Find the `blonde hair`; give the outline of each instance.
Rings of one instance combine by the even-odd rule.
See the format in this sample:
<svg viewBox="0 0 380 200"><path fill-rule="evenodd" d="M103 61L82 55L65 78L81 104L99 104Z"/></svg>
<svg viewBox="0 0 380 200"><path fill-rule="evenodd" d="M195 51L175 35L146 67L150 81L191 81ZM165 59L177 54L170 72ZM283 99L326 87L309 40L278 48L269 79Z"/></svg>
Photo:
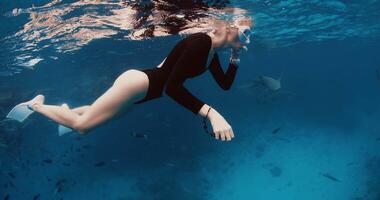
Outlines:
<svg viewBox="0 0 380 200"><path fill-rule="evenodd" d="M247 16L246 16L241 15L237 16L232 19L232 23L231 24L235 26L241 26L243 25L248 26L252 28L254 26L253 19L251 17Z"/></svg>

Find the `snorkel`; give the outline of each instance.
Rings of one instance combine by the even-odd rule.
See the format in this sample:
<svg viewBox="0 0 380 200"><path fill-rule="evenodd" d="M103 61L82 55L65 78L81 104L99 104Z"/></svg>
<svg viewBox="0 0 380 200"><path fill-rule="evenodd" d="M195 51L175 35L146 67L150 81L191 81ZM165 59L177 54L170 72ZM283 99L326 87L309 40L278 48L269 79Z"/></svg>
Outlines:
<svg viewBox="0 0 380 200"><path fill-rule="evenodd" d="M234 25L232 25L232 27L237 29L238 33L237 37L236 38L237 42L239 42L241 46L240 48L245 49L243 50L248 51L248 49L247 45L250 44L250 37L252 33L250 26L246 25L239 25L238 23L234 23ZM232 63L239 64L240 62L239 53L240 55L240 50L238 49L232 49L232 53L230 59L230 63Z"/></svg>
<svg viewBox="0 0 380 200"><path fill-rule="evenodd" d="M239 41L242 45L242 48L246 50L247 52L248 50L247 46L250 42L250 37L252 33L252 32L249 26L242 25L244 26L235 26L238 30L239 34L238 39L239 37Z"/></svg>
<svg viewBox="0 0 380 200"><path fill-rule="evenodd" d="M247 45L250 44L250 37L252 34L251 26L252 27L253 27L253 23L251 17L242 15L238 15L233 17L231 22L231 27L235 28L238 30L238 34L237 41L241 44L242 48L246 51L248 51L248 49Z"/></svg>

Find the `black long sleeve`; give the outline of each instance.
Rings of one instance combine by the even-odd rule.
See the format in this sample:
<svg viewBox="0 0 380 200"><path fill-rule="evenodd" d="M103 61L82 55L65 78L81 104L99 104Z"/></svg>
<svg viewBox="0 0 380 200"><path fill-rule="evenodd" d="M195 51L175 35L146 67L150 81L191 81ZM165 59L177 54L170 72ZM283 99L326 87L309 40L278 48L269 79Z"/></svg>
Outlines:
<svg viewBox="0 0 380 200"><path fill-rule="evenodd" d="M164 92L175 101L197 115L204 104L204 103L190 92L184 85L186 80L196 77L208 70L206 66L210 49L212 45L212 38L208 35L204 33L196 33L182 40L176 44L167 57L160 68L149 69L141 70L148 75L149 81L149 86L146 97L136 102L136 104L144 102L156 98L161 97L163 92ZM214 55L210 66L208 67L214 78L221 88L228 90L231 86L237 71L237 65L230 64L226 73L224 73L219 61L218 55Z"/></svg>
<svg viewBox="0 0 380 200"><path fill-rule="evenodd" d="M168 79L165 91L168 96L169 96L177 102L193 112L196 115L205 103L203 102L189 92L183 85L186 79L189 78L189 74L194 76L201 72L200 68L205 68L205 67L210 46L209 42L202 37L194 41L186 47L182 54L173 67L172 71Z"/></svg>
<svg viewBox="0 0 380 200"><path fill-rule="evenodd" d="M225 90L229 90L233 82L236 75L236 72L238 67L234 64L230 63L226 72L225 74L220 64L219 58L217 54L214 54L214 56L211 63L210 64L209 69L214 78L220 87Z"/></svg>

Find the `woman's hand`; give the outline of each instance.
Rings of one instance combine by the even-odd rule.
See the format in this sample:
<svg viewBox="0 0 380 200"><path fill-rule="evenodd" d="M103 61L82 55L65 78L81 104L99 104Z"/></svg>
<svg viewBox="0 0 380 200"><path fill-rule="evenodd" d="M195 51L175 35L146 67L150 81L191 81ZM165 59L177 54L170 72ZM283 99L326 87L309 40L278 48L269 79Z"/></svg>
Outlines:
<svg viewBox="0 0 380 200"><path fill-rule="evenodd" d="M239 53L240 55L240 53L238 49L231 48L231 50L230 63L236 64L236 65L240 63Z"/></svg>
<svg viewBox="0 0 380 200"><path fill-rule="evenodd" d="M211 108L209 115L208 114L208 119L210 120L213 130L214 135L215 133L215 139L220 139L223 141L230 141L233 137L234 139L234 134L232 128L228 123L216 110L212 109Z"/></svg>

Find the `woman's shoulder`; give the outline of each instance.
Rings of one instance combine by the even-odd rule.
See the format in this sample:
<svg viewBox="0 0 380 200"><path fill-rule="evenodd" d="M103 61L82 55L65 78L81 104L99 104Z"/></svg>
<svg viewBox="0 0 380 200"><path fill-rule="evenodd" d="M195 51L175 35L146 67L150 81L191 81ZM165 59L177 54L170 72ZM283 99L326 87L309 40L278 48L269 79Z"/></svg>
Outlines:
<svg viewBox="0 0 380 200"><path fill-rule="evenodd" d="M200 32L201 33L195 33L187 36L184 40L187 44L187 45L199 47L200 48L201 46L206 48L210 48L212 43L211 37L208 34Z"/></svg>
<svg viewBox="0 0 380 200"><path fill-rule="evenodd" d="M186 38L193 39L197 39L210 40L211 42L211 38L208 34L201 32L197 33L194 33L186 37Z"/></svg>

